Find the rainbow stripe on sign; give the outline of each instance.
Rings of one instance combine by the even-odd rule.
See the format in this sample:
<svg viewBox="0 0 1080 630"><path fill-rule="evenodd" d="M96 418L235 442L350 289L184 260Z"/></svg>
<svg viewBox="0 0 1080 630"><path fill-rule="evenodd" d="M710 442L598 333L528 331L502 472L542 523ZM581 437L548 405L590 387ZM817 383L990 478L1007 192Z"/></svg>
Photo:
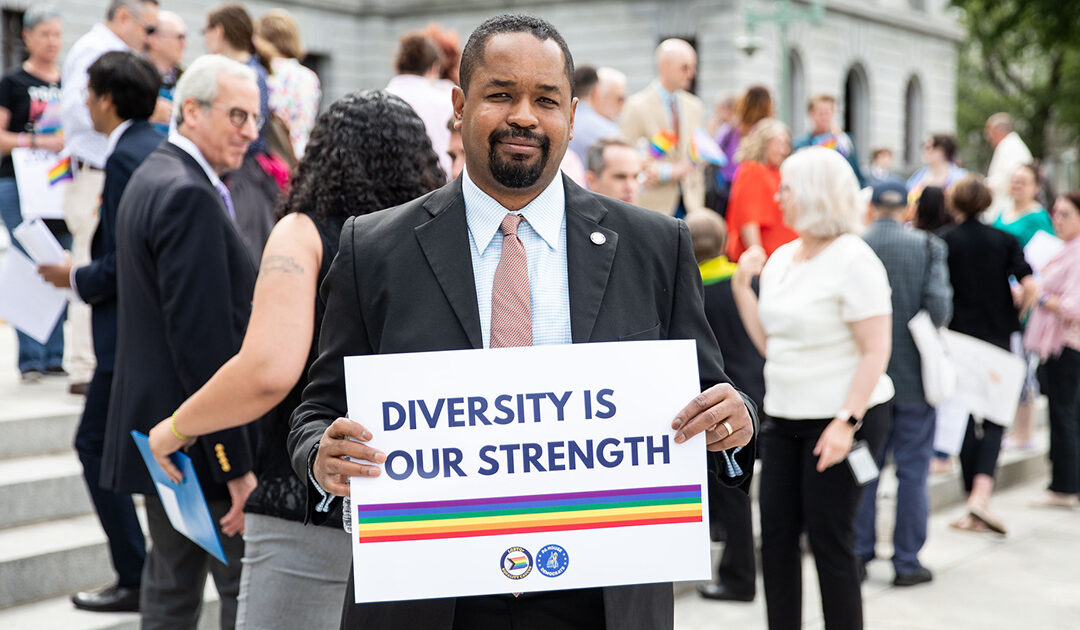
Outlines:
<svg viewBox="0 0 1080 630"><path fill-rule="evenodd" d="M522 569L528 566L528 559L522 555L512 556L508 557L508 559L512 565L509 570L517 570Z"/></svg>
<svg viewBox="0 0 1080 630"><path fill-rule="evenodd" d="M458 538L536 532L576 530L694 522L702 522L701 485L682 485L596 491L407 503L353 505L357 515L359 543L367 543Z"/></svg>
<svg viewBox="0 0 1080 630"><path fill-rule="evenodd" d="M51 186L65 180L73 180L73 175L70 157L65 157L48 170L49 185Z"/></svg>

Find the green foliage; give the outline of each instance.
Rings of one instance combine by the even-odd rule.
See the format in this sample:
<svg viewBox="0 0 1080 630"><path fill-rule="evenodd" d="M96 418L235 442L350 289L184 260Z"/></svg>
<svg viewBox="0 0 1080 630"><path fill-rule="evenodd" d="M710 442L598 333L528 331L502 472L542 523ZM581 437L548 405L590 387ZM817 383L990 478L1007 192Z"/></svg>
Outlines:
<svg viewBox="0 0 1080 630"><path fill-rule="evenodd" d="M1080 25L1080 0L952 0L951 4L959 10L961 24L968 29L968 37L961 49L958 72L958 135L965 149L961 156L971 168L986 169L991 151L981 133L987 116L999 111L1010 112L1018 129L1036 157L1044 157L1049 147L1074 142L1080 135Z"/></svg>

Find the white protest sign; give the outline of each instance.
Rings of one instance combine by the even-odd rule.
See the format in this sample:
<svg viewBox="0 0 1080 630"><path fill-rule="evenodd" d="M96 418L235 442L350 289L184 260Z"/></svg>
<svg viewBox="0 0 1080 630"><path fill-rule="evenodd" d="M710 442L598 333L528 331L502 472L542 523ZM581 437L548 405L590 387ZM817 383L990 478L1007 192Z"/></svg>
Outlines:
<svg viewBox="0 0 1080 630"><path fill-rule="evenodd" d="M389 455L381 476L351 480L355 601L368 602L554 590L611 585L709 579L711 574L707 514L707 466L704 436L676 445L670 424L675 414L700 391L694 340L583 344L351 357L344 359L349 416L373 432L370 444Z"/></svg>
<svg viewBox="0 0 1080 630"><path fill-rule="evenodd" d="M62 158L59 154L39 149L15 148L11 153L20 201L20 209L24 222L34 218L53 219L63 219L63 200L69 181L65 179L59 179L53 183L50 172L61 173L67 170L60 165Z"/></svg>
<svg viewBox="0 0 1080 630"><path fill-rule="evenodd" d="M957 390L950 402L968 410L974 416L984 418L1003 426L1012 426L1026 374L1026 366L1023 359L1008 351L973 337L950 330L943 330L942 335L951 359L955 363L958 379Z"/></svg>

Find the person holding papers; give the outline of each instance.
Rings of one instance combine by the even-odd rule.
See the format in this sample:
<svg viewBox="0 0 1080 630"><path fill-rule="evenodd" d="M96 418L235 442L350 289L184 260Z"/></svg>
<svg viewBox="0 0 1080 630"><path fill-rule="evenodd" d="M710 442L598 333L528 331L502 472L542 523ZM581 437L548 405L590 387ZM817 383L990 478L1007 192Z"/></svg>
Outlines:
<svg viewBox="0 0 1080 630"><path fill-rule="evenodd" d="M47 4L36 4L28 9L23 18L23 39L29 56L23 65L0 78L0 151L4 154L0 167L0 216L8 231L13 247L25 252L12 232L23 221L13 161L10 153L17 148L43 149L57 154L65 143L59 132L57 115L60 97L60 72L56 62L61 50L62 38L62 25L59 11ZM45 345L18 330L18 367L24 381L34 381L46 373L64 375L62 363L64 350L63 316ZM46 219L45 223L65 248L71 248L72 237L62 219Z"/></svg>
<svg viewBox="0 0 1080 630"><path fill-rule="evenodd" d="M1036 296L1034 277L1016 237L983 224L978 218L992 204L992 193L980 176L968 175L954 184L947 194L948 209L957 217L958 225L942 235L948 247L949 276L954 292L954 313L949 328L1010 351L1010 335L1020 330L1019 313L1032 305ZM1005 535L1005 525L990 511L989 506L1004 427L987 419L970 417L961 448L960 459L964 488L968 495L968 513L950 525L956 528L971 531L992 531ZM1023 286L1019 299L1015 299L1008 283L1011 275Z"/></svg>
<svg viewBox="0 0 1080 630"><path fill-rule="evenodd" d="M710 467L725 484L740 485L753 469L753 449L736 450L749 442L754 429L748 402L729 383L703 311L700 282L687 228L682 222L583 190L558 172L572 129L575 102L571 96L572 58L563 37L548 22L527 16L498 16L478 26L463 49L459 88L453 89L456 126L461 129L466 158L463 175L440 189L394 209L347 220L338 252L323 287L326 311L310 382L292 419L289 447L295 473L309 480L308 515L316 521L326 517L320 491L334 500L349 493L349 478L379 476L385 456L362 423L347 420L343 357L387 353L648 339L696 339L702 392L670 421L674 443L682 443L701 432L710 452ZM620 630L669 630L674 627L671 583L549 591L515 597L510 593L485 596L355 604L351 578L341 627L369 630L447 630L475 628L578 628Z"/></svg>
<svg viewBox="0 0 1080 630"><path fill-rule="evenodd" d="M244 503L255 486L252 443L244 427L213 433L190 453L213 519L219 522L226 567L170 525L164 504L131 435L132 430L147 432L197 390L240 348L250 311L256 271L234 223L231 199L219 175L239 166L250 142L257 136L258 90L252 69L220 56L204 56L195 61L176 84L175 132L148 157L130 179L116 216L117 338L113 393L108 412L101 484L117 492L144 494L151 546L142 575L140 608L142 628L188 628L196 626L207 572L212 573L221 601L221 628L234 627L243 545Z"/></svg>
<svg viewBox="0 0 1080 630"><path fill-rule="evenodd" d="M244 567L241 578L237 625L255 628L332 628L339 623L341 599L351 564L348 535L343 531L340 510L319 527L304 527L306 479L297 476L290 467L286 443L291 413L299 403L317 347L325 305L317 293L336 253L341 226L352 214L393 206L435 189L445 181L423 123L406 102L383 91L355 92L334 103L318 120L294 177L284 212L268 239L255 289L251 318L241 349L208 382L149 433L151 447L163 468L176 480L179 474L167 456L188 443L178 436L198 436L247 423L267 414L256 426L260 438L256 458L259 470L258 486L246 502Z"/></svg>
<svg viewBox="0 0 1080 630"><path fill-rule="evenodd" d="M95 611L138 610L141 577L145 555L145 541L130 495L113 491L101 486L101 467L113 374L117 328L116 240L115 235L116 215L121 197L133 172L163 139L147 120L153 113L161 79L150 62L130 52L112 51L101 56L88 70L88 106L95 130L108 136L109 141L98 227L92 241L91 264L73 269L70 260L63 264L39 266L39 271L45 279L57 287L73 289L77 297L91 306L96 367L88 389L84 411L76 434L75 445L84 469L84 476L97 512L110 543L110 551L118 577L117 584L99 592L79 593L72 597L76 607Z"/></svg>
<svg viewBox="0 0 1080 630"><path fill-rule="evenodd" d="M762 568L769 630L787 630L801 627L802 573L800 538L805 528L816 565L826 628L862 629L863 609L854 537L856 510L863 491L846 461L856 440L866 440L872 453L878 453L888 433L894 387L886 371L891 347L892 306L887 272L873 250L856 233L865 210L854 171L841 153L826 147L809 147L788 158L780 168L779 202L786 222L802 236L780 247L768 257L760 246L752 246L742 256L732 281L735 302L751 339L765 358L765 419L761 433L762 468L760 486ZM760 274L760 300L753 292L750 281Z"/></svg>
<svg viewBox="0 0 1080 630"><path fill-rule="evenodd" d="M1066 242L1065 248L1043 268L1038 299L1024 335L1025 349L1038 353L1043 362L1039 370L1042 387L1049 400L1051 480L1048 491L1036 504L1041 507L1080 507L1080 389L1077 385L1080 380L1080 191L1073 191L1059 197L1053 208L1053 222L1056 234Z"/></svg>

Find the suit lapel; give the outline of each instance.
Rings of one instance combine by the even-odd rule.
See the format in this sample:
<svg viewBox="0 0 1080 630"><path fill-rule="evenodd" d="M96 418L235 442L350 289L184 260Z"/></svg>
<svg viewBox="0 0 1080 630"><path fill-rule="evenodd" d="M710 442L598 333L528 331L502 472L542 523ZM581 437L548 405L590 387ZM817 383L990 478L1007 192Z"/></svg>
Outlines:
<svg viewBox="0 0 1080 630"><path fill-rule="evenodd" d="M469 238L460 178L432 194L424 204L424 208L432 215L431 219L413 229L427 262L440 285L447 300L454 311L473 348L481 348L483 343L479 317Z"/></svg>
<svg viewBox="0 0 1080 630"><path fill-rule="evenodd" d="M564 177L564 184L566 192L567 260L572 341L576 343L589 342L606 289L618 242L618 233L600 225L608 210L591 194Z"/></svg>

